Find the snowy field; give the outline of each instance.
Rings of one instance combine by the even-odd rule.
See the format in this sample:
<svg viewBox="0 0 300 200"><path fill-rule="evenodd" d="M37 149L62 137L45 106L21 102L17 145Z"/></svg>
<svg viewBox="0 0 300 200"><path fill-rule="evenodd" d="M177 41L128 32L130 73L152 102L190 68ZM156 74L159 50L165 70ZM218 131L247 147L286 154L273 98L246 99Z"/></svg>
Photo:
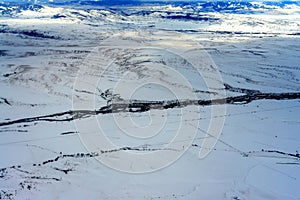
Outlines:
<svg viewBox="0 0 300 200"><path fill-rule="evenodd" d="M75 1L71 3L53 2L32 4L5 2L0 3L0 193L0 199L187 199L258 200L262 199L295 200L300 198L300 7L299 2L249 2L181 3L142 3L118 5L89 1Z"/></svg>

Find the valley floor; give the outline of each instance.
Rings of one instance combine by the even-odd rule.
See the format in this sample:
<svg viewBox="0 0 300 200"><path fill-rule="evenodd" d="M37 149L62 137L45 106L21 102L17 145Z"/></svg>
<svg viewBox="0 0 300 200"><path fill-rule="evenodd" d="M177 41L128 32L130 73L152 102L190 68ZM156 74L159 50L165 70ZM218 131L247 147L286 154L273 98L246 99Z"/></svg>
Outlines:
<svg viewBox="0 0 300 200"><path fill-rule="evenodd" d="M299 15L282 15L282 19L274 15L248 15L207 13L208 21L189 21L177 19L159 18L154 14L150 16L122 15L116 11L102 9L96 13L48 7L38 14L33 11L22 12L13 18L0 17L0 50L1 61L0 76L0 199L223 199L300 199L300 159L299 155L300 139L300 58ZM62 18L52 16L60 13L65 14ZM94 21L92 16L98 16Z"/></svg>

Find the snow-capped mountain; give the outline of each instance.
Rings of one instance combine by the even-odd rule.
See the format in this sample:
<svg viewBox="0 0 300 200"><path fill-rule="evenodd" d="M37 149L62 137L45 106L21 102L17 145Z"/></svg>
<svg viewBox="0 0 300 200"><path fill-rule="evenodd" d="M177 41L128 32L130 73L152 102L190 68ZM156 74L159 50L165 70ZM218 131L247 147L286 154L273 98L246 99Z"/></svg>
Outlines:
<svg viewBox="0 0 300 200"><path fill-rule="evenodd" d="M23 1L24 2L16 1L2 1L1 5L3 10L6 6L8 10L16 9L16 13L21 10L32 10L37 11L41 5L53 5L66 6L70 5L75 6L108 6L125 5L129 6L136 5L172 5L181 7L188 8L195 10L199 12L217 12L240 13L245 13L258 11L272 10L281 8L296 7L300 6L299 1L263 1L265 2L256 1L252 2L248 1L202 1L191 2L173 1L164 2L156 1L127 1L122 1L61 1L37 1L33 2Z"/></svg>

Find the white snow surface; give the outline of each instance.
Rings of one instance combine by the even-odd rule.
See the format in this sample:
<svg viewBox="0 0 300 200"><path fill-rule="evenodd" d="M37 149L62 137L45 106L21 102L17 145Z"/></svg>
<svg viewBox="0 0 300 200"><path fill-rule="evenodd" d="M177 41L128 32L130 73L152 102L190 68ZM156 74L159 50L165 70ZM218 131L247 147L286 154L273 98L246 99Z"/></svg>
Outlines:
<svg viewBox="0 0 300 200"><path fill-rule="evenodd" d="M1 35L0 40L0 89L0 199L192 199L246 199L289 199L293 200L300 199L300 154L300 99L286 100L257 100L249 103L231 104L222 105L199 106L193 105L168 109L154 109L144 112L121 112L94 115L68 121L37 120L16 122L16 120L54 114L72 110L94 110L107 105L108 101L99 95L106 90L114 95L116 103L131 100L154 101L212 99L223 97L225 91L227 97L243 95L242 92L225 90L224 83L236 87L268 93L300 93L300 17L298 8L278 9L276 13L248 14L202 13L205 17L219 20L191 20L163 18L170 11L179 15L186 12L185 8L171 6L158 6L125 7L118 11L108 8L95 8L87 10L78 8L44 6L40 11L23 11L11 17L0 16ZM179 158L156 170L155 166L170 158L161 153L154 164L139 155L161 151L170 151L165 155L182 154ZM126 162L126 153L138 155L141 160L133 163L128 173L118 170L115 166ZM191 141L181 148L163 150L176 135L182 125L184 134L175 142ZM215 139L207 133L218 126L208 127L213 119L225 119L219 136ZM89 157L92 153L113 150L102 145L100 132L119 150ZM193 66L184 62L187 57L200 61L200 74ZM215 145L205 146L203 142L209 138L216 141ZM138 15L133 12L159 10L148 15ZM199 159L199 151L210 152L205 158ZM142 173L130 173L141 169L155 169ZM134 150L120 150L123 147L137 148ZM65 116L55 116L50 119L64 119ZM139 132L151 137L142 138ZM131 88L139 88L132 93ZM52 17L59 14L65 17ZM185 85L183 80L191 85Z"/></svg>

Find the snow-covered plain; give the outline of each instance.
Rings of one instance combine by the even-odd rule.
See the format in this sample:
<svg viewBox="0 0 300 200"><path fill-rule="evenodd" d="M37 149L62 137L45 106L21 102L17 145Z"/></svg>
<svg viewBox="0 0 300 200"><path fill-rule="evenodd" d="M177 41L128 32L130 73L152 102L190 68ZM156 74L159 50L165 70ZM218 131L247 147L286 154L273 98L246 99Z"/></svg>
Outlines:
<svg viewBox="0 0 300 200"><path fill-rule="evenodd" d="M300 8L297 2L283 4L277 3L231 3L199 4L163 3L116 6L70 4L32 4L0 3L0 10L0 112L0 199L230 199L300 199L300 160L298 151L300 146ZM104 140L112 142L109 146Z"/></svg>

